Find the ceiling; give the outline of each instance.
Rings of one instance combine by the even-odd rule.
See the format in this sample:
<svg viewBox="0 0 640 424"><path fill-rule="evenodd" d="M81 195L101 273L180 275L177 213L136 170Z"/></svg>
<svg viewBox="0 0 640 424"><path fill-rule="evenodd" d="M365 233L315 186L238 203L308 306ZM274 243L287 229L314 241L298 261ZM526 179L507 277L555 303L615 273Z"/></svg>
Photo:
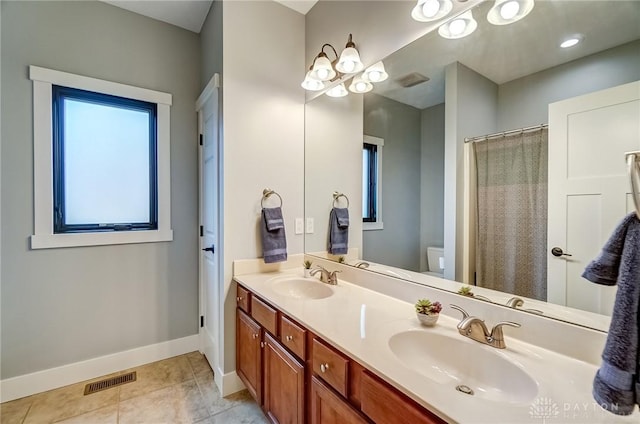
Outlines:
<svg viewBox="0 0 640 424"><path fill-rule="evenodd" d="M164 22L175 25L194 32L199 33L205 20L213 0L102 0L103 2ZM313 7L318 0L273 0L300 13L305 14ZM223 0L226 1L244 1L242 0Z"/></svg>
<svg viewBox="0 0 640 424"><path fill-rule="evenodd" d="M493 2L482 3L473 9L473 15L478 24L477 30L469 36L458 40L450 40L440 37L436 31L426 35L383 60L390 76L386 81L375 84L373 92L420 109L444 102L445 66L457 61L483 75L498 85L552 67L626 43L640 38L640 1L604 1L537 1L531 13L522 20L509 25L497 26L489 24L485 18ZM405 89L395 80L413 72L418 72L430 78L428 82ZM572 48L560 49L558 44L568 36L577 33L585 35L583 42Z"/></svg>

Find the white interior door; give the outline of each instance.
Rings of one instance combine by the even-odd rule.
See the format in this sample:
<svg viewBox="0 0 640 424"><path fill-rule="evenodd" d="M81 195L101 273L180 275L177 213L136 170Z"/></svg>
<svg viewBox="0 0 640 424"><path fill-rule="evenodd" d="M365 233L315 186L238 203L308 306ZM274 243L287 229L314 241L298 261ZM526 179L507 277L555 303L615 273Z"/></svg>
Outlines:
<svg viewBox="0 0 640 424"><path fill-rule="evenodd" d="M220 266L220 242L219 235L220 219L219 208L220 204L219 173L220 162L218 97L219 82L217 73L207 86L197 103L200 134L200 162L199 166L200 180L200 251L200 307L201 315L200 332L201 348L212 368L216 369L218 362L218 349L220 345L220 289L221 285Z"/></svg>
<svg viewBox="0 0 640 424"><path fill-rule="evenodd" d="M599 254L602 247L625 214L634 210L624 152L640 150L640 81L550 104L549 109L549 203L548 226L548 301L607 315L612 311L616 287L607 287L594 284L580 277L587 264ZM552 248L558 248L570 256L552 254Z"/></svg>

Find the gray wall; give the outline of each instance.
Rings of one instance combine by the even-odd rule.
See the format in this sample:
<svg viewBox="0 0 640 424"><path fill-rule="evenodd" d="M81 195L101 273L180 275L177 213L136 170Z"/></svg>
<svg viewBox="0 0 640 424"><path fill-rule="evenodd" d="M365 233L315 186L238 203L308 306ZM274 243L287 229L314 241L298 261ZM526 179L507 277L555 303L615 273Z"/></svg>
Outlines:
<svg viewBox="0 0 640 424"><path fill-rule="evenodd" d="M363 232L363 258L375 262L416 271L420 270L420 206L421 156L421 113L418 109L372 93L364 95L364 134L384 139L382 167L382 216L384 230L369 230Z"/></svg>
<svg viewBox="0 0 640 424"><path fill-rule="evenodd" d="M200 72L199 39L197 34L99 2L1 2L2 95L1 108L2 130L2 215L1 332L2 352L1 375L3 379L142 346L196 334L198 309L197 195L198 189L195 101L199 93ZM171 112L171 177L173 242L30 251L28 239L33 233L33 170L32 83L27 77L30 64L171 93L174 97Z"/></svg>
<svg viewBox="0 0 640 424"><path fill-rule="evenodd" d="M235 369L235 319L236 291L232 278L233 260L262 257L262 248L259 234L260 202L263 188L270 187L282 195L288 254L303 253L304 236L295 234L294 222L296 217L303 217L304 197L304 90L299 86L304 74L304 16L274 1L226 1L222 4L223 22L223 111L224 225L223 266L224 280L220 286L221 296L224 300L224 315L219 318L225 336L218 359L220 363L213 365L216 373L232 374ZM205 52L205 60L207 55L216 52Z"/></svg>
<svg viewBox="0 0 640 424"><path fill-rule="evenodd" d="M457 62L446 67L445 110L445 211L445 236L444 240L445 256L445 278L459 281L462 277L463 262L462 258L463 246L463 217L464 137L491 133L496 130L497 114L498 86L488 79L469 68Z"/></svg>
<svg viewBox="0 0 640 424"><path fill-rule="evenodd" d="M519 128L548 122L548 104L561 100L635 81L640 78L640 40L632 42L512 81L501 85L498 91L498 131Z"/></svg>
<svg viewBox="0 0 640 424"><path fill-rule="evenodd" d="M202 27L200 34L201 50L200 48L201 66L201 89L203 89L215 73L222 73L223 63L222 64L223 50L223 16L222 12L223 4L222 0L214 0L211 5L209 12Z"/></svg>
<svg viewBox="0 0 640 424"><path fill-rule="evenodd" d="M421 204L420 209L421 213L420 220L420 271L428 271L427 260L427 246L442 247L444 242L444 141L445 103L421 110L421 137L422 141L421 148Z"/></svg>

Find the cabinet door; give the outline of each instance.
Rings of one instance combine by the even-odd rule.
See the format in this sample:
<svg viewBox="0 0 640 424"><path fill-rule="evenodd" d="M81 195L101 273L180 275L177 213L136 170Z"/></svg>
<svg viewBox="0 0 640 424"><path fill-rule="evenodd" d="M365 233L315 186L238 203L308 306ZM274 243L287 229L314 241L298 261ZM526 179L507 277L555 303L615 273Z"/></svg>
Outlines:
<svg viewBox="0 0 640 424"><path fill-rule="evenodd" d="M271 335L265 333L264 364L264 409L269 418L275 423L286 424L304 424L304 366L281 346Z"/></svg>
<svg viewBox="0 0 640 424"><path fill-rule="evenodd" d="M401 423L424 424L444 424L445 422L429 411L421 407L417 406L414 402L398 392L387 384L365 371L362 376L361 383L362 396L361 401L361 410L364 413L377 424L392 424Z"/></svg>
<svg viewBox="0 0 640 424"><path fill-rule="evenodd" d="M368 422L345 401L323 384L316 377L312 377L311 388L311 424L364 424Z"/></svg>
<svg viewBox="0 0 640 424"><path fill-rule="evenodd" d="M259 405L262 405L262 386L261 353L262 331L260 326L251 318L245 313L237 308L237 313L236 334L237 332L236 360L237 374L245 384L248 390Z"/></svg>

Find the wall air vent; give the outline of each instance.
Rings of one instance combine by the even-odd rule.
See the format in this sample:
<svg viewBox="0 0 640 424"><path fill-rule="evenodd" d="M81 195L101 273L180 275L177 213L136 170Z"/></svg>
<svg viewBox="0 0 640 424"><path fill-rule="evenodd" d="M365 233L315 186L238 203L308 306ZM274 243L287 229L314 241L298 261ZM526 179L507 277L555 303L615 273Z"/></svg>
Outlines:
<svg viewBox="0 0 640 424"><path fill-rule="evenodd" d="M94 393L124 384L136 381L137 376L135 371L120 375L85 385L84 395L86 395Z"/></svg>
<svg viewBox="0 0 640 424"><path fill-rule="evenodd" d="M429 81L429 78L417 72L414 72L399 78L396 80L401 86L406 88L415 86L422 83Z"/></svg>

